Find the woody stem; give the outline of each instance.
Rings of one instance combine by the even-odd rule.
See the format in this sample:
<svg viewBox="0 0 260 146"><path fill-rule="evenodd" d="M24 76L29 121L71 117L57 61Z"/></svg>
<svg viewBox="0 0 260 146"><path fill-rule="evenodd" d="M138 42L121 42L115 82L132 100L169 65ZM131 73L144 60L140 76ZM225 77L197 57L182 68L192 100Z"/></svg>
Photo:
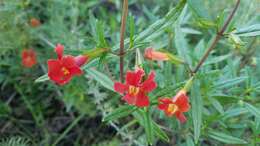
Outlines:
<svg viewBox="0 0 260 146"><path fill-rule="evenodd" d="M121 20L120 38L120 54L119 52L120 56L120 79L122 83L124 79L124 56L125 52L124 51L124 38L126 23L128 12L128 0L124 0L123 5L123 12Z"/></svg>
<svg viewBox="0 0 260 146"><path fill-rule="evenodd" d="M212 43L207 50L201 59L198 64L193 71L193 74L196 74L203 64L209 55L211 51L215 48L216 45L223 35L223 34L225 31L227 27L231 21L240 3L240 0L237 0L236 4L234 8L227 19L224 24L220 30L221 31L218 31Z"/></svg>

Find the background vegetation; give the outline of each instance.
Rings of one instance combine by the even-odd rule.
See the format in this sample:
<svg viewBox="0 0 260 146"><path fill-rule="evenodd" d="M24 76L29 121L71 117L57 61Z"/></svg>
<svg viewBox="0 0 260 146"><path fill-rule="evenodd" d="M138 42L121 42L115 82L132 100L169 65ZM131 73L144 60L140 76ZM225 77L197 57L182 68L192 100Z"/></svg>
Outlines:
<svg viewBox="0 0 260 146"><path fill-rule="evenodd" d="M101 146L132 145L143 146L152 143L159 146L176 145L184 146L203 145L208 146L217 145L260 145L260 50L259 46L260 24L260 5L259 0L241 0L239 7L223 36L197 75L189 95L192 108L187 114L188 119L185 124L181 124L174 118L166 118L163 113L152 109L151 119L158 124L157 128L147 129L143 122L136 112L128 113L121 118L113 117L107 122L101 122L107 115L124 105L120 100L121 96L113 91L113 81L119 81L119 56L108 54L90 62L83 67L85 74L72 80L68 85L58 86L49 81L39 83L35 83L35 79L47 73L47 59L56 57L53 49L58 42L65 46L65 53L75 55L94 48L101 47L111 48L114 53L118 52L122 0L1 0L0 5L0 145L21 146L25 145L50 146ZM133 70L135 62L135 52L138 47L143 54L145 48L151 46L156 49L164 49L182 58L188 63L190 68L194 68L210 44L216 33L221 27L235 5L236 0L192 0L182 1L183 5L176 8L180 0L129 0L129 13L126 32L127 38L125 44L129 51L125 57L125 70ZM190 74L186 67L181 65L174 65L168 62L153 62L145 60L144 67L146 71L155 70L158 87L151 97L166 96L174 96L188 78ZM21 65L21 51L25 48L32 48L37 52L38 64L31 68L26 68ZM30 25L31 17L40 20L41 25L35 28Z"/></svg>

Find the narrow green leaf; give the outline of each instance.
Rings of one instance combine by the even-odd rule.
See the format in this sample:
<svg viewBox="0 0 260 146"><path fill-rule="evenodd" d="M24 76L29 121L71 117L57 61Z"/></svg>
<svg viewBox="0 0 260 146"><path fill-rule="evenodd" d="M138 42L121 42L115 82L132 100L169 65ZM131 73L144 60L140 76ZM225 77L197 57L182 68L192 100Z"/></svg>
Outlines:
<svg viewBox="0 0 260 146"><path fill-rule="evenodd" d="M227 55L218 56L207 60L203 65L204 66L212 64L214 64L218 63L227 59L231 56L231 54L227 54Z"/></svg>
<svg viewBox="0 0 260 146"><path fill-rule="evenodd" d="M243 37L252 37L259 36L260 35L260 31L256 31L254 32L250 32L246 33L238 34L238 36Z"/></svg>
<svg viewBox="0 0 260 146"><path fill-rule="evenodd" d="M210 97L209 100L214 107L219 113L224 114L224 110L222 105L221 105L219 101L212 97Z"/></svg>
<svg viewBox="0 0 260 146"><path fill-rule="evenodd" d="M205 8L204 3L206 3L202 0L187 0L187 3L188 5L191 9L193 13L199 17L207 19L205 18L209 18L209 16L206 9Z"/></svg>
<svg viewBox="0 0 260 146"><path fill-rule="evenodd" d="M124 117L130 114L137 109L136 108L136 107L131 106L127 105L123 105L125 106L122 106L118 108L105 117L104 117L103 121L107 122L108 121L116 120L116 119Z"/></svg>
<svg viewBox="0 0 260 146"><path fill-rule="evenodd" d="M153 120L152 123L153 129L156 135L161 139L167 142L169 142L169 138L165 132L160 128L158 124L156 124Z"/></svg>
<svg viewBox="0 0 260 146"><path fill-rule="evenodd" d="M182 26L181 31L188 34L193 34L200 35L203 34L199 31L195 29L188 27L183 27Z"/></svg>
<svg viewBox="0 0 260 146"><path fill-rule="evenodd" d="M205 1L201 0L187 0L187 3L188 5L195 17L202 26L208 27L215 26L215 24L211 21L209 13L207 13L207 11L205 7Z"/></svg>
<svg viewBox="0 0 260 146"><path fill-rule="evenodd" d="M186 38L186 34L181 31L181 24L183 23L182 21L184 20L185 14L187 11L187 7L185 7L182 11L177 22L176 23L175 30L174 28L175 34L179 34L178 35L174 35L174 41L177 51L178 56L182 58L186 63L191 64L191 60L189 56L190 52L189 46L188 42Z"/></svg>
<svg viewBox="0 0 260 146"><path fill-rule="evenodd" d="M128 48L132 48L134 45L134 41L135 27L134 17L132 16L130 16L130 38L129 36L130 40L130 47Z"/></svg>
<svg viewBox="0 0 260 146"><path fill-rule="evenodd" d="M252 105L248 103L244 103L247 110L256 117L259 118L260 118L260 110L255 107Z"/></svg>
<svg viewBox="0 0 260 146"><path fill-rule="evenodd" d="M227 134L212 130L210 130L209 133L209 137L211 137L211 138L224 143L229 144L246 144L248 143L244 140L236 137L231 136Z"/></svg>
<svg viewBox="0 0 260 146"><path fill-rule="evenodd" d="M245 81L245 79L249 78L244 76L242 77L237 77L232 79L224 80L225 81L221 80L221 81L216 83L214 86L214 88L225 88L233 86L238 84L244 81Z"/></svg>
<svg viewBox="0 0 260 146"><path fill-rule="evenodd" d="M239 36L249 37L256 36L260 35L260 24L252 24L254 25L246 26L244 27L236 30L235 33L236 34Z"/></svg>
<svg viewBox="0 0 260 146"><path fill-rule="evenodd" d="M248 110L244 108L232 108L234 109L227 110L224 114L223 118L225 119L237 116L239 116L239 115L248 113Z"/></svg>
<svg viewBox="0 0 260 146"><path fill-rule="evenodd" d="M143 124L145 131L147 139L147 142L151 145L153 141L153 128L152 123L151 116L149 112L150 111L143 111L141 112L143 117L143 122L144 122Z"/></svg>
<svg viewBox="0 0 260 146"><path fill-rule="evenodd" d="M199 130L201 130L202 120L202 111L203 105L202 98L200 94L199 83L196 81L195 80L193 87L191 91L191 96L192 112L192 116L194 131L194 139L196 144L198 143L201 131Z"/></svg>
<svg viewBox="0 0 260 146"><path fill-rule="evenodd" d="M149 112L139 109L139 110L136 111L138 112L133 113L134 117L138 120L139 124L145 129L146 139L147 137L147 142L150 144L152 144L153 138L153 127L152 122L153 122L151 118L150 119L150 115Z"/></svg>
<svg viewBox="0 0 260 146"><path fill-rule="evenodd" d="M46 74L41 76L35 80L35 83L43 82L49 80L48 74Z"/></svg>
<svg viewBox="0 0 260 146"><path fill-rule="evenodd" d="M86 71L88 72L86 73L92 77L103 86L108 89L112 91L114 91L114 87L113 89L114 84L112 80L106 75L94 69L87 69Z"/></svg>
<svg viewBox="0 0 260 146"><path fill-rule="evenodd" d="M98 21L97 24L96 33L97 31L99 42L98 43L98 47L103 48L103 47L107 47L107 44L105 39L104 30L104 24L100 21Z"/></svg>
<svg viewBox="0 0 260 146"><path fill-rule="evenodd" d="M151 36L157 32L162 31L164 31L164 27L165 28L171 25L176 21L180 14L180 13L184 7L186 3L186 0L181 0L176 7L172 9L162 18L158 20L148 27L148 28L141 32L135 37L135 41L137 42L141 41L144 42L148 40L149 38L149 36ZM124 45L126 46L130 43L130 39L128 38L124 40ZM112 50L116 50L119 49L119 43L112 47Z"/></svg>
<svg viewBox="0 0 260 146"><path fill-rule="evenodd" d="M186 138L186 146L195 146L195 145L192 138L189 136Z"/></svg>
<svg viewBox="0 0 260 146"><path fill-rule="evenodd" d="M218 94L220 95L212 95L212 97L216 99L220 102L224 104L230 103L234 103L238 101L239 100L241 99L239 97L222 94Z"/></svg>

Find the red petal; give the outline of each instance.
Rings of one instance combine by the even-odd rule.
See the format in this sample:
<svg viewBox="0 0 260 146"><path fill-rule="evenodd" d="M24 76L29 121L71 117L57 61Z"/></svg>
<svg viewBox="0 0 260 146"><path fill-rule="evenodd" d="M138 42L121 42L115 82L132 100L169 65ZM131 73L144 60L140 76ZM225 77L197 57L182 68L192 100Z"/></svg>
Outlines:
<svg viewBox="0 0 260 146"><path fill-rule="evenodd" d="M69 73L70 71L71 76L78 75L84 74L83 73L83 71L79 68L81 67L76 66L72 68L69 68Z"/></svg>
<svg viewBox="0 0 260 146"><path fill-rule="evenodd" d="M127 90L127 86L126 85L119 82L115 82L114 85L114 89L117 93L118 92L122 94Z"/></svg>
<svg viewBox="0 0 260 146"><path fill-rule="evenodd" d="M58 70L59 72L62 67L62 62L60 60L50 59L49 59L47 63L48 65L48 71L51 72L56 72L57 74Z"/></svg>
<svg viewBox="0 0 260 146"><path fill-rule="evenodd" d="M143 74L144 76L144 71L141 69L139 69L134 72L128 71L126 74L126 84L129 84L134 86L138 86L140 84Z"/></svg>
<svg viewBox="0 0 260 146"><path fill-rule="evenodd" d="M186 118L184 114L180 112L177 112L176 114L176 118L182 123L186 122L187 119Z"/></svg>
<svg viewBox="0 0 260 146"><path fill-rule="evenodd" d="M134 105L136 101L136 97L133 97L128 94L127 94L121 98L126 101L128 104L133 105Z"/></svg>
<svg viewBox="0 0 260 146"><path fill-rule="evenodd" d="M155 76L155 72L151 72L150 75L149 75L147 80L143 82L142 87L143 90L147 92L150 92L156 88L157 86L156 82L154 80Z"/></svg>
<svg viewBox="0 0 260 146"><path fill-rule="evenodd" d="M62 64L60 61L60 60L49 59L47 63L48 63L48 75L50 79L56 82L60 81L61 72Z"/></svg>
<svg viewBox="0 0 260 146"><path fill-rule="evenodd" d="M22 58L27 58L25 57L29 56L28 50L23 49L25 50L22 51Z"/></svg>
<svg viewBox="0 0 260 146"><path fill-rule="evenodd" d="M64 47L63 45L59 44L57 44L55 50L56 54L57 52L58 59L61 59L63 55Z"/></svg>
<svg viewBox="0 0 260 146"><path fill-rule="evenodd" d="M137 99L135 105L139 107L145 107L149 106L150 102L149 101L149 97L144 94L145 93L140 92L137 96Z"/></svg>
<svg viewBox="0 0 260 146"><path fill-rule="evenodd" d="M32 58L28 57L27 58L23 58L22 62L23 66L30 68L31 67L36 64L36 60Z"/></svg>
<svg viewBox="0 0 260 146"><path fill-rule="evenodd" d="M180 90L174 98L175 102L175 103L178 107L181 112L187 112L190 108L188 97L189 96L187 96L185 91L181 90L181 92Z"/></svg>
<svg viewBox="0 0 260 146"><path fill-rule="evenodd" d="M77 66L75 61L75 57L74 57L70 55L67 55L62 58L62 62L63 66L64 66L69 69L69 68L73 68L73 67Z"/></svg>
<svg viewBox="0 0 260 146"><path fill-rule="evenodd" d="M173 103L171 99L169 98L159 98L158 101L158 109L161 110L166 110L167 109L169 104Z"/></svg>

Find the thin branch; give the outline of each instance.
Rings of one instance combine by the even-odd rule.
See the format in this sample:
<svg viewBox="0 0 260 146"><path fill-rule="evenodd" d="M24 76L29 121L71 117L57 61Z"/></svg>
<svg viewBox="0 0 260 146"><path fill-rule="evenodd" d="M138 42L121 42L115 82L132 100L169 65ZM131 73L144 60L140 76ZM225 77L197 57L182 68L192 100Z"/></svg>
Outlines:
<svg viewBox="0 0 260 146"><path fill-rule="evenodd" d="M225 31L227 27L231 21L240 3L240 0L237 0L236 4L234 8L230 14L228 18L225 22L223 26L220 31L218 31L214 39L214 40L210 46L207 50L203 57L201 59L198 64L193 71L193 74L197 73L197 72L205 61L209 55L212 50L213 50Z"/></svg>
<svg viewBox="0 0 260 146"><path fill-rule="evenodd" d="M128 0L124 0L123 5L123 12L121 20L121 24L120 37L120 54L119 52L120 56L120 79L122 83L124 79L124 53L125 55L124 50L124 35L125 31L126 23L128 12Z"/></svg>

